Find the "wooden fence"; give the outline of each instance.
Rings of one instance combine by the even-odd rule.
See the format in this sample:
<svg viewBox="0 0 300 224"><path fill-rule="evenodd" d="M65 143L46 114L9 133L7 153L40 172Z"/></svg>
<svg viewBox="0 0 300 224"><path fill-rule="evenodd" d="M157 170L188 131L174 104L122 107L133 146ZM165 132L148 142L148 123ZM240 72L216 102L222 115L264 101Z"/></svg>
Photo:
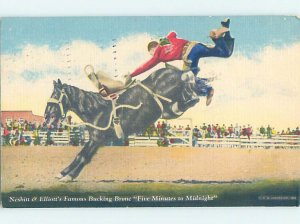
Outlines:
<svg viewBox="0 0 300 224"><path fill-rule="evenodd" d="M226 147L231 148L291 148L300 149L300 136L290 136L286 135L288 136L274 136L271 138L269 138L261 136L254 136L249 139L245 137L237 138L214 138L198 139L197 144L200 147L211 147L218 148L222 147L222 148Z"/></svg>
<svg viewBox="0 0 300 224"><path fill-rule="evenodd" d="M251 136L250 140L246 137L241 136L240 138L204 138L192 139L188 136L178 136L180 137L168 136L168 138L170 143L169 146L191 146L193 140L196 147L215 148L287 148L300 149L300 136L294 135L280 135L278 136L273 136L272 138L268 138L263 136ZM159 137L155 137L135 136L130 136L129 141L129 146L158 146L157 142L159 139Z"/></svg>

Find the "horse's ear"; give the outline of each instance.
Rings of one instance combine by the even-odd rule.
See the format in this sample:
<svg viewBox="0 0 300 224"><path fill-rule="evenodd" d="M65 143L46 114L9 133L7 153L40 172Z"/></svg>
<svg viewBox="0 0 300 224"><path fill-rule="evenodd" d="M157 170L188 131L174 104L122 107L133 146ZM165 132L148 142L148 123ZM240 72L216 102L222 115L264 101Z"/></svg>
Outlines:
<svg viewBox="0 0 300 224"><path fill-rule="evenodd" d="M57 85L56 81L54 80L53 79L53 84L54 86Z"/></svg>
<svg viewBox="0 0 300 224"><path fill-rule="evenodd" d="M57 83L54 81L55 82L57 87L60 89L62 88L62 83L60 79L58 79Z"/></svg>

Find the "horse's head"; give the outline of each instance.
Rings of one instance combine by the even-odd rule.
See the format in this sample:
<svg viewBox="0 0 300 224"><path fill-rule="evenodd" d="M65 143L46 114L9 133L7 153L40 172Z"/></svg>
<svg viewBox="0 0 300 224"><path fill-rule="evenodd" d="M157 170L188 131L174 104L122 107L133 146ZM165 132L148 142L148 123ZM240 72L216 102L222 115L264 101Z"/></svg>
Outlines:
<svg viewBox="0 0 300 224"><path fill-rule="evenodd" d="M48 100L44 115L45 120L45 124L48 125L56 126L59 120L61 120L65 118L70 104L69 100L62 83L61 82L59 78L58 81L53 81L54 88L50 98Z"/></svg>
<svg viewBox="0 0 300 224"><path fill-rule="evenodd" d="M182 89L185 84L181 77L182 77L183 72L180 70L174 67L170 67L166 68L160 69L153 73L145 80L142 82L144 83L152 89L156 93L169 98L173 100L174 101L176 101L181 98Z"/></svg>
<svg viewBox="0 0 300 224"><path fill-rule="evenodd" d="M175 116L166 114L170 114L170 111L178 117L184 112L191 107L195 105L195 103L199 102L199 99L195 91L195 79L193 73L190 78L189 75L182 71L172 66L172 67L168 66L167 68L160 69L150 75L147 79L142 82L150 87L155 93L160 95L166 97L173 102L167 102L163 100L161 102L164 108L164 115L162 116L169 117Z"/></svg>

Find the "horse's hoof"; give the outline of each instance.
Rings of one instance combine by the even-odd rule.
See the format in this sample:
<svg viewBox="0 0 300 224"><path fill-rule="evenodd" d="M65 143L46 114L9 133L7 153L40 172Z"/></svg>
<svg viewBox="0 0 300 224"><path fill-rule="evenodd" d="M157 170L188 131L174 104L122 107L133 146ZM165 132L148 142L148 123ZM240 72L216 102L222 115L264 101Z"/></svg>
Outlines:
<svg viewBox="0 0 300 224"><path fill-rule="evenodd" d="M58 181L62 182L66 182L65 183L69 182L73 182L73 178L71 176L67 175L63 177Z"/></svg>
<svg viewBox="0 0 300 224"><path fill-rule="evenodd" d="M56 177L55 175L55 179L60 179L64 177L60 172Z"/></svg>

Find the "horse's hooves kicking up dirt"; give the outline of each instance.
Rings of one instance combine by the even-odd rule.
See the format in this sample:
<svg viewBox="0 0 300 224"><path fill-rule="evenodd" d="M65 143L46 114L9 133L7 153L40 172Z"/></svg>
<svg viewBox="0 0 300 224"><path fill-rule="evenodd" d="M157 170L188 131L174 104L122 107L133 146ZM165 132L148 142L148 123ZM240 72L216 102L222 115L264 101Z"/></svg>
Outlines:
<svg viewBox="0 0 300 224"><path fill-rule="evenodd" d="M64 177L60 172L59 174L55 176L56 177L54 178L59 180Z"/></svg>
<svg viewBox="0 0 300 224"><path fill-rule="evenodd" d="M59 182L63 182L68 183L69 182L73 182L73 178L71 176L67 175L59 179Z"/></svg>

